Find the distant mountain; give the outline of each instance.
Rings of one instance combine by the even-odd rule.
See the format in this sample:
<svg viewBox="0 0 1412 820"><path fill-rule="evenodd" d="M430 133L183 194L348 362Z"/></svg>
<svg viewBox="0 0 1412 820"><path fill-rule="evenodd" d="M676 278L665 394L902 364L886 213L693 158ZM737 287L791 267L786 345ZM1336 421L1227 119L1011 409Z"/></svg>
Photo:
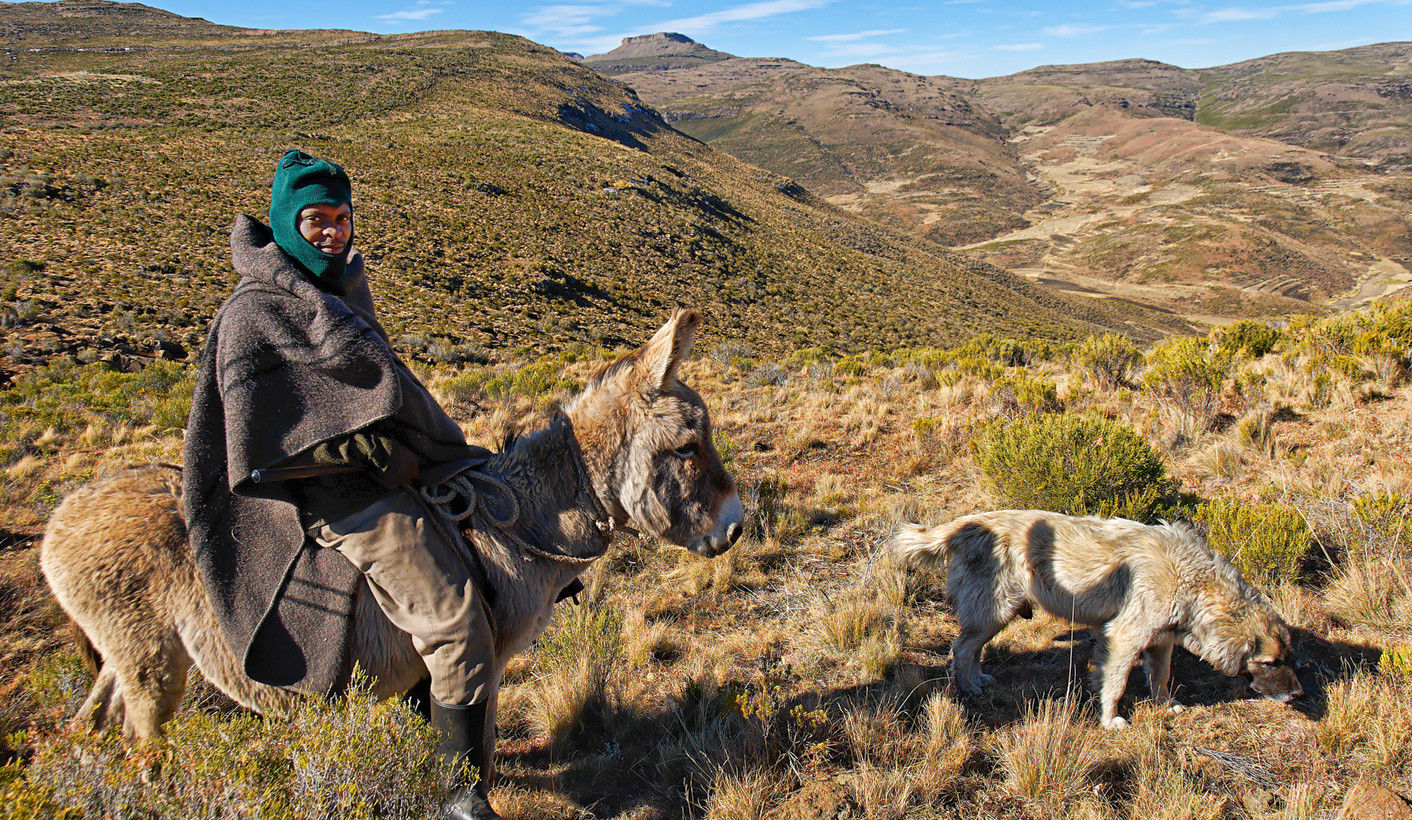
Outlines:
<svg viewBox="0 0 1412 820"><path fill-rule="evenodd" d="M132 5L63 1L0 5L0 23L11 58L0 63L0 321L5 324L0 370L27 367L62 353L94 358L109 351L196 349L214 309L234 283L226 236L235 213L266 214L273 163L286 148L297 147L341 161L353 175L358 234L387 326L403 348L423 359L494 356L579 343L612 347L640 339L676 305L697 305L711 317L703 351L726 339L767 351L819 345L843 349L955 343L983 330L1011 336L1072 337L1098 328L1125 327L1149 336L1173 325L1158 314L1070 299L967 257L929 246L841 211L786 178L736 160L672 129L630 90L542 45L493 32L433 32L393 36L338 32L270 32L227 28ZM310 64L321 67L315 94L307 83Z"/></svg>
<svg viewBox="0 0 1412 820"><path fill-rule="evenodd" d="M1282 55L1198 72L1144 59L1041 68L978 81L912 75L878 66L820 69L788 60L731 57L702 66L615 72L676 128L799 183L843 208L943 245L974 245L984 259L1058 288L1102 301L1134 302L1203 321L1224 317L1316 310L1400 289L1412 281L1412 237L1405 175L1411 131L1406 44L1389 44L1318 55Z"/></svg>
<svg viewBox="0 0 1412 820"><path fill-rule="evenodd" d="M583 63L605 74L618 74L626 72L694 68L731 58L731 55L710 49L681 34L665 32L625 38L618 47L604 54L582 58Z"/></svg>
<svg viewBox="0 0 1412 820"><path fill-rule="evenodd" d="M980 98L987 109L996 113L1009 128L1017 128L1031 123L1050 124L1080 111L1095 107L1124 111L1139 116L1161 116L1193 119L1202 82L1195 73L1178 67L1150 60L1133 59L1089 64L1042 66L1012 75L975 81L968 93Z"/></svg>
<svg viewBox="0 0 1412 820"><path fill-rule="evenodd" d="M1231 131L1272 138L1349 158L1366 160L1390 171L1412 172L1412 43L1401 42L1366 46L1337 51L1285 53L1196 72L1203 82L1195 120Z"/></svg>
<svg viewBox="0 0 1412 820"><path fill-rule="evenodd" d="M1236 133L1267 137L1351 159L1364 160L1394 171L1412 170L1412 43L1387 43L1337 51L1284 53L1214 68L1190 70L1145 60L1131 60L1068 66L1046 66L1012 75L976 81L975 94L1008 125L1051 124L1083 108L1122 109L1131 113L1180 117Z"/></svg>
<svg viewBox="0 0 1412 820"><path fill-rule="evenodd" d="M968 89L961 81L917 76L877 66L822 69L783 59L745 59L727 56L705 65L667 69L643 67L589 57L584 63L608 71L632 87L678 129L748 161L787 176L853 212L947 245L988 237L1023 224L1019 214L1043 200L1042 191L1028 179L1015 151L1005 143L1006 130L994 115L975 106L962 92Z"/></svg>

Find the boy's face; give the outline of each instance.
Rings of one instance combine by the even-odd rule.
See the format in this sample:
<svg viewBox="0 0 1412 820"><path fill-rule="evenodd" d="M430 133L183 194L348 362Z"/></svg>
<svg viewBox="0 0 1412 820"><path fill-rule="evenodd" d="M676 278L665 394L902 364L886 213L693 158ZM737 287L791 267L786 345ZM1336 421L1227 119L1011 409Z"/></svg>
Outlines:
<svg viewBox="0 0 1412 820"><path fill-rule="evenodd" d="M351 207L347 204L334 205L328 204L314 204L305 207L300 211L297 225L300 235L323 253L333 256L343 253L352 234L352 224Z"/></svg>

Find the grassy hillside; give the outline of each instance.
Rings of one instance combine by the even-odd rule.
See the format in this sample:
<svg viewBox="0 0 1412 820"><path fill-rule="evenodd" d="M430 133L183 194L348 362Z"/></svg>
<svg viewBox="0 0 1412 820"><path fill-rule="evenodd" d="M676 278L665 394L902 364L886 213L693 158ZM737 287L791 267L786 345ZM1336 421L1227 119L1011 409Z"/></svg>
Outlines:
<svg viewBox="0 0 1412 820"><path fill-rule="evenodd" d="M1068 116L1093 107L1124 111L1140 116L1192 117L1200 81L1192 72L1157 61L1134 59L1089 64L1044 66L1010 75L976 81L970 91L1011 128L1052 124Z"/></svg>
<svg viewBox="0 0 1412 820"><path fill-rule="evenodd" d="M1239 132L1263 136L1405 172L1412 170L1412 51L1412 43L1387 43L1330 52L1299 52L1276 55L1196 72L1203 84L1196 111L1196 121Z"/></svg>
<svg viewBox="0 0 1412 820"><path fill-rule="evenodd" d="M1407 228L1408 201L1398 193L1397 177L1344 168L1321 154L1284 143L1236 135L1171 117L1134 117L1122 111L1088 109L1046 126L1029 125L1013 139L1024 158L1058 193L1026 216L1031 224L971 249L995 265L1102 299L1133 299L1199 320L1212 321L1254 315L1277 315L1348 305L1406 287L1412 280L1412 233Z"/></svg>
<svg viewBox="0 0 1412 820"><path fill-rule="evenodd" d="M576 342L613 347L654 325L671 305L693 304L713 315L716 335L767 348L808 343L860 350L876 344L952 342L985 326L1005 333L1062 336L1103 317L997 271L957 260L829 207L800 188L674 132L625 88L548 49L515 37L485 32L437 32L391 37L335 32L266 33L225 29L126 7L61 2L0 6L0 22L13 23L16 59L0 68L0 225L0 319L9 329L0 370L28 366L60 352L87 357L198 345L207 319L233 283L225 235L236 212L264 215L274 160L291 145L341 161L354 178L359 240L390 331L419 357L472 360L522 346L541 348Z"/></svg>

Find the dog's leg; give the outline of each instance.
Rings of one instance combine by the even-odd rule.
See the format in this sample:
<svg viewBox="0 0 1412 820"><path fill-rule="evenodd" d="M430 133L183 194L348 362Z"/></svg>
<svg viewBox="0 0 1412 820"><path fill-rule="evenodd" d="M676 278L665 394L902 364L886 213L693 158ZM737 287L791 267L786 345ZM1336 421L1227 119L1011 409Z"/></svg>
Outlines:
<svg viewBox="0 0 1412 820"><path fill-rule="evenodd" d="M1143 651L1143 660L1152 698L1157 703L1175 713L1183 711L1184 707L1172 697L1170 689L1170 664L1175 641L1175 635L1163 632L1152 645Z"/></svg>
<svg viewBox="0 0 1412 820"><path fill-rule="evenodd" d="M1126 687L1128 675L1146 643L1147 634L1136 639L1115 621L1108 624L1100 656L1101 660L1096 672L1099 684L1100 700L1102 711L1102 726L1109 729L1127 729L1130 725L1129 721L1117 715L1119 702Z"/></svg>
<svg viewBox="0 0 1412 820"><path fill-rule="evenodd" d="M1007 622L991 618L987 612L985 619L978 622L963 623L960 633L953 643L952 650L952 670L959 688L967 695L976 695L994 682L992 677L981 672L980 663L983 648L992 638L1002 630Z"/></svg>

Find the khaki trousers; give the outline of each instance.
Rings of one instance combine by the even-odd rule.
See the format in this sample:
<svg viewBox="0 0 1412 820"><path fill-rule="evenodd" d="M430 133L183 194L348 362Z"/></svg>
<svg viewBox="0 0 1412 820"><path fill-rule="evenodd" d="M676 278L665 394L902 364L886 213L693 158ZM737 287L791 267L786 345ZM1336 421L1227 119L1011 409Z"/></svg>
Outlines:
<svg viewBox="0 0 1412 820"><path fill-rule="evenodd" d="M489 692L493 639L482 597L459 545L450 544L435 513L413 490L398 490L346 518L319 527L313 536L321 545L338 550L365 575L377 603L392 623L411 637L431 676L431 694L445 705L467 705L483 701Z"/></svg>

